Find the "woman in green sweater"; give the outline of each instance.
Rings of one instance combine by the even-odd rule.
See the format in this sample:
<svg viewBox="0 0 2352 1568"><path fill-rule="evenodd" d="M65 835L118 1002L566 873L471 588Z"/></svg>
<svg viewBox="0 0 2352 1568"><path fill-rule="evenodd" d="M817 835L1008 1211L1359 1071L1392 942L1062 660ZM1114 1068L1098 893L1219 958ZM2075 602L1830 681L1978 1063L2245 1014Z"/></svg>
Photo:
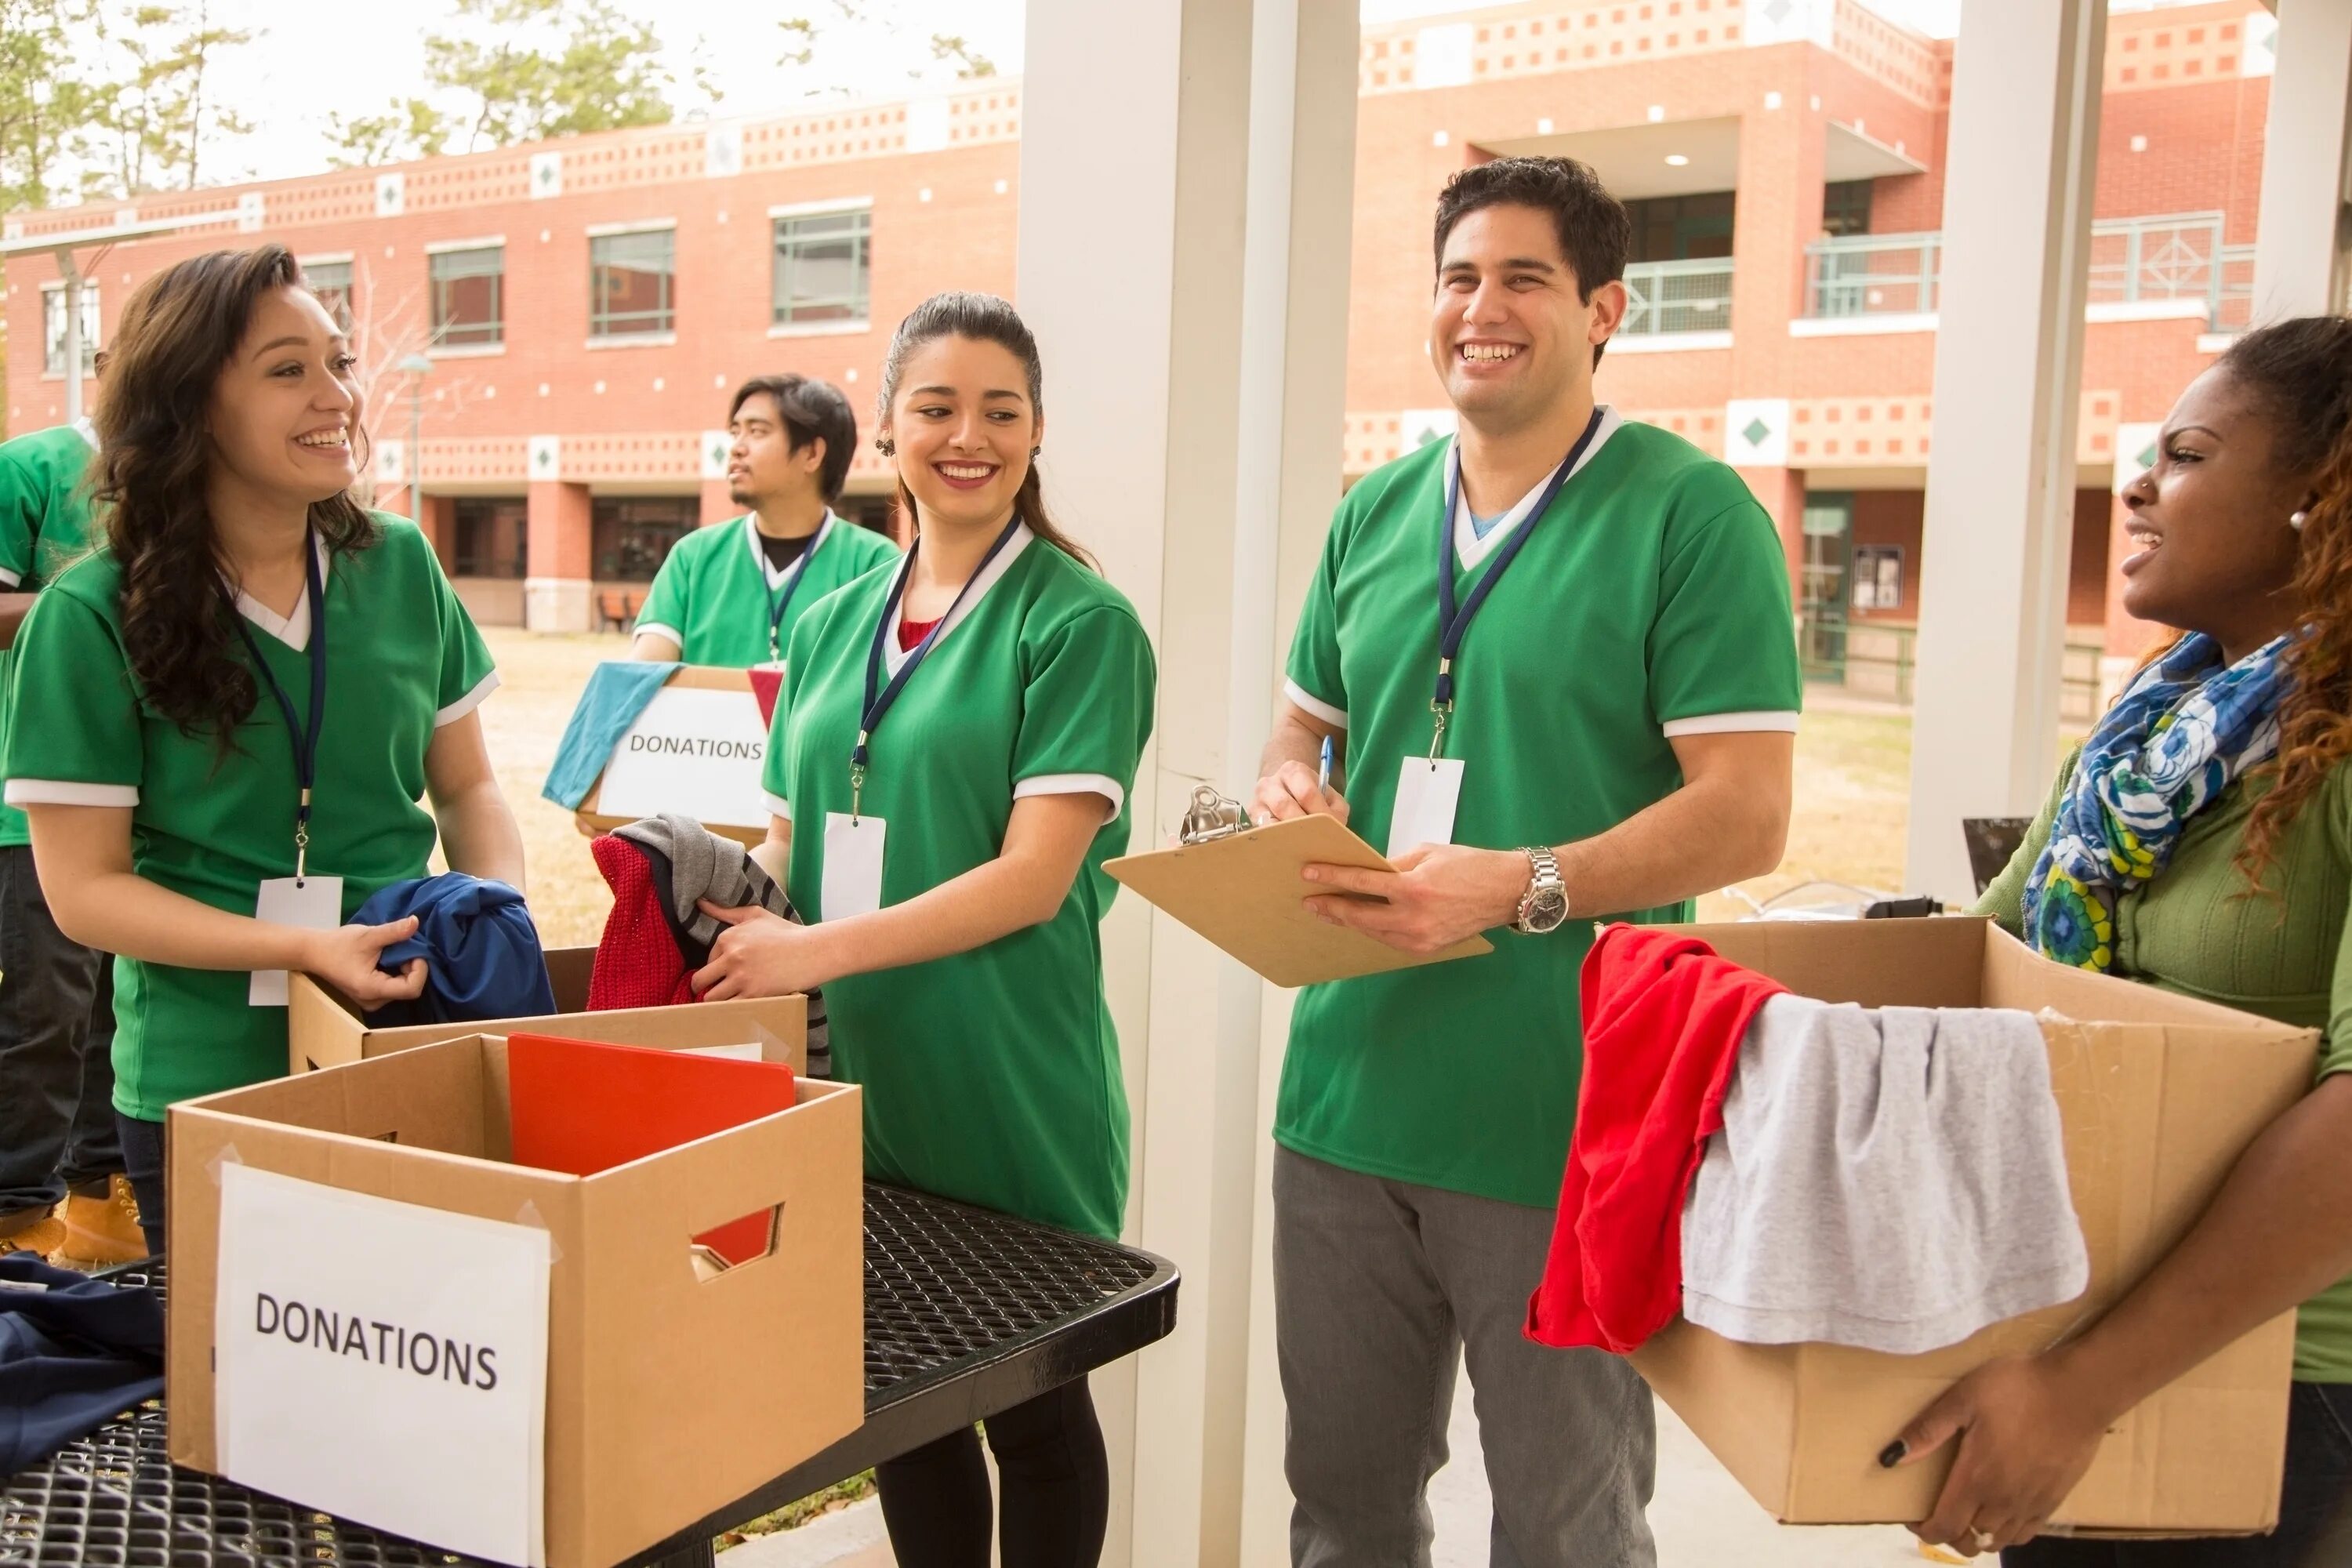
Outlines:
<svg viewBox="0 0 2352 1568"><path fill-rule="evenodd" d="M2004 1568L2313 1568L2352 1561L2352 960L2345 947L2352 885L2352 320L2305 318L2249 332L2183 393L2161 433L2155 465L2122 492L2137 552L2123 563L2126 609L2183 634L2135 677L2061 776L2023 845L1979 909L2046 955L2323 1031L2315 1089L2253 1142L2197 1226L2132 1294L2082 1336L2036 1356L1991 1363L1922 1413L1882 1460L1911 1464L1957 1440L1957 1461L1921 1538L1974 1552L2000 1547ZM2086 1469L2104 1429L2142 1400L2263 1321L2300 1306L2281 1521L2273 1535L2226 1540L2125 1542L2032 1538Z"/></svg>

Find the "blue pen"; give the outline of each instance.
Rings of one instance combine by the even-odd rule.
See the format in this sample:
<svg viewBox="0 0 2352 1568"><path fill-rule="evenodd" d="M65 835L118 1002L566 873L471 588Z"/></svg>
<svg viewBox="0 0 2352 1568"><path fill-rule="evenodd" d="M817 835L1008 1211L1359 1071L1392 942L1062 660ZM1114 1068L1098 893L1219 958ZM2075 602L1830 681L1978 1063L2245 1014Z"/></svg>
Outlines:
<svg viewBox="0 0 2352 1568"><path fill-rule="evenodd" d="M1321 742L1318 778L1318 788L1328 795L1333 763L1333 742L1331 736L1326 735Z"/></svg>

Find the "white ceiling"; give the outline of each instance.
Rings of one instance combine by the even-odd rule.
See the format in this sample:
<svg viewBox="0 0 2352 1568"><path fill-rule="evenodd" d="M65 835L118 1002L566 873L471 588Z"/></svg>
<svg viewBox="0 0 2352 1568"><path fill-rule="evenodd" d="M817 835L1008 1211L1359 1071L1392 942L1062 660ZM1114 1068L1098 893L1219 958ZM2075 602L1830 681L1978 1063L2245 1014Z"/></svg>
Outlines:
<svg viewBox="0 0 2352 1568"><path fill-rule="evenodd" d="M1571 156L1591 166L1614 195L1628 200L1731 190L1737 187L1740 121L1738 116L1714 119L1646 123L1593 131L1481 141L1480 145L1498 155ZM1921 163L1843 125L1832 123L1826 128L1825 177L1836 181L1917 174L1925 170ZM1685 159L1680 165L1667 163L1669 156Z"/></svg>

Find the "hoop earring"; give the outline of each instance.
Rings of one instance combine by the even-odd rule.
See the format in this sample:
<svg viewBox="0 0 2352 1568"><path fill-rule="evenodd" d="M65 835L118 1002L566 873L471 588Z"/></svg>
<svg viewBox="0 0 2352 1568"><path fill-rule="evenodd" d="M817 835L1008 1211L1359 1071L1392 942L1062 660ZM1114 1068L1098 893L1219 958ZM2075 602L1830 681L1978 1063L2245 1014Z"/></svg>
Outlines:
<svg viewBox="0 0 2352 1568"><path fill-rule="evenodd" d="M2308 521L2308 511L2302 510L2298 510L2291 514L2289 521L2289 528L2299 532L2304 530Z"/></svg>
<svg viewBox="0 0 2352 1568"><path fill-rule="evenodd" d="M878 435L874 438L873 446L879 454L885 457L895 457L895 440L887 436Z"/></svg>

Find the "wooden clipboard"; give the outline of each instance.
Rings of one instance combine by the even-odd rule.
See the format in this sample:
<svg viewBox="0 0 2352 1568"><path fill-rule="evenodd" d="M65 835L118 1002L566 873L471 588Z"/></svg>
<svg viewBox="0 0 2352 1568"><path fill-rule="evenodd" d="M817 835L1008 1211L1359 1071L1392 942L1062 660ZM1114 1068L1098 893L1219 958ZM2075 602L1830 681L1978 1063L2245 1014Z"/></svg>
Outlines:
<svg viewBox="0 0 2352 1568"><path fill-rule="evenodd" d="M1286 989L1489 953L1493 945L1476 935L1432 955L1411 955L1350 929L1327 924L1305 908L1303 900L1315 891L1299 875L1305 866L1317 863L1388 870L1391 864L1336 818L1318 815L1276 823L1213 840L1113 859L1103 868L1114 879L1267 980Z"/></svg>

